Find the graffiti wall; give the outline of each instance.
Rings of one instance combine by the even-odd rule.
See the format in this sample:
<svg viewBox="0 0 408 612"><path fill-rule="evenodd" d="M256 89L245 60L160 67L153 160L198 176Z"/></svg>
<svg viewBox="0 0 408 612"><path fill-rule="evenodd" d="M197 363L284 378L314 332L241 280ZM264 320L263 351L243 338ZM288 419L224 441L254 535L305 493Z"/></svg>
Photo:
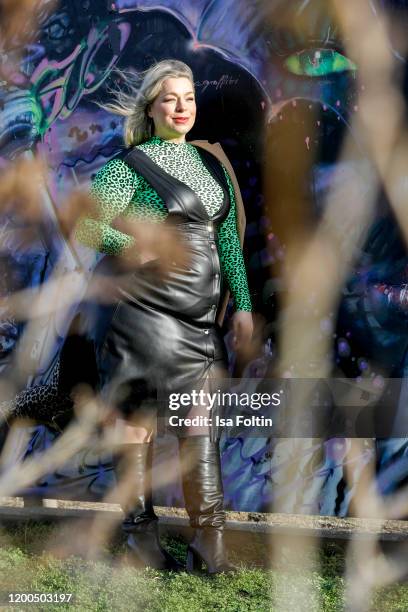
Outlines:
<svg viewBox="0 0 408 612"><path fill-rule="evenodd" d="M187 62L194 72L199 114L191 137L221 143L236 171L244 199L247 221L245 254L254 306L264 325L262 354L247 366L246 377L263 378L276 357L276 321L280 287L275 267L285 256L285 245L270 216L262 185L270 154L282 176L291 176L291 156L284 142L288 128L297 132L296 151L311 160L306 188L317 215L333 180L347 181L367 163L359 133L352 133L356 157L339 169L338 152L353 115L359 112L356 84L357 63L346 53L341 34L323 2L295 0L284 8L279 0L266 3L231 0L166 1L126 0L91 2L87 0L62 0L52 15L43 15L39 40L24 48L19 69L0 86L0 159L3 166L16 157L39 155L49 167L43 195L47 218L35 241L25 241L25 229L10 215L2 220L1 238L5 294L70 274L70 290L76 298L40 323L27 349L37 374L22 383L29 390L54 386L61 348L75 315L83 313L82 297L98 256L84 246L67 244L54 214L72 188L87 186L98 169L120 150L122 122L97 105L107 100L120 79L114 68L139 72L160 59L171 57ZM404 377L406 368L406 302L401 292L406 287L407 253L384 195L378 205L379 212L343 291L338 313L321 325L333 331L334 361L345 376L374 375ZM372 449L349 458L349 440L337 437L322 444L303 439L301 468L280 492L280 507L286 511L346 516L359 473L373 457ZM295 442L281 439L222 439L224 480L228 508L239 510L266 511L274 497L274 485L290 472ZM81 454L65 468L42 479L29 493L99 499L112 483L110 460L91 451ZM377 441L378 486L383 493L391 492L407 477L407 440L397 438ZM8 315L5 302L0 331L1 366L6 373L25 326ZM31 429L29 443L15 451L30 456L48 447L59 434L51 427L39 426ZM181 491L174 488L161 491L158 502L168 505L181 503ZM158 440L157 455L176 452L168 441ZM393 40L389 42L403 69L405 60ZM345 463L352 462L353 479L344 480ZM308 25L297 32L295 16ZM270 18L276 13L286 17L282 20Z"/></svg>

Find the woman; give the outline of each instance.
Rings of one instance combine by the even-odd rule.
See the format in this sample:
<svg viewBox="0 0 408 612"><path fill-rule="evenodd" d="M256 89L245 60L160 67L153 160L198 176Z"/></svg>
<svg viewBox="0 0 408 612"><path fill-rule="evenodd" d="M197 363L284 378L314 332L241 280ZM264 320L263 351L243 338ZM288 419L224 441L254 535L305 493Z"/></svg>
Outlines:
<svg viewBox="0 0 408 612"><path fill-rule="evenodd" d="M107 163L96 176L91 187L99 206L99 217L83 219L76 234L80 241L110 255L126 254L136 248L134 238L112 227L112 223L119 215L138 220L150 220L175 224L183 243L189 248L187 266L173 264L162 279L154 275L155 262L149 261L140 267L122 294L105 339L101 360L101 370L106 397L119 408L123 416L121 422L127 460L117 461L118 476L125 472L133 484L133 497L126 505L125 531L129 533L128 544L145 564L160 568L177 569L177 564L161 546L157 534L157 519L152 506L149 475L151 466L152 409L156 395L184 390L215 376L225 362L225 349L215 321L220 310L222 280L228 284L234 298L236 311L232 319L236 348L251 337L252 331L251 303L236 222L235 196L230 177L217 158L206 150L186 142L185 137L194 125L196 110L193 75L189 67L180 61L164 60L147 69L140 87L129 95L119 91L117 102L107 106L110 110L126 116L124 138L127 149L125 153ZM185 430L179 443L185 501L195 535L188 549L187 567L191 569L204 561L210 573L232 570L224 550L223 529L225 518L218 442L211 439L208 428L198 429Z"/></svg>

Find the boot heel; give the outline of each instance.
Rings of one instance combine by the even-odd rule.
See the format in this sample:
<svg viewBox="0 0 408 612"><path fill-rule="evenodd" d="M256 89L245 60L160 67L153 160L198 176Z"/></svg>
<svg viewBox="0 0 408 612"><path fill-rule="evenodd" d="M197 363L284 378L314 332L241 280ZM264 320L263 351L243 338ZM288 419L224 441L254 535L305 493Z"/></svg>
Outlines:
<svg viewBox="0 0 408 612"><path fill-rule="evenodd" d="M188 548L187 552L186 569L188 573L194 573L200 571L202 568L202 562L200 557L190 548Z"/></svg>

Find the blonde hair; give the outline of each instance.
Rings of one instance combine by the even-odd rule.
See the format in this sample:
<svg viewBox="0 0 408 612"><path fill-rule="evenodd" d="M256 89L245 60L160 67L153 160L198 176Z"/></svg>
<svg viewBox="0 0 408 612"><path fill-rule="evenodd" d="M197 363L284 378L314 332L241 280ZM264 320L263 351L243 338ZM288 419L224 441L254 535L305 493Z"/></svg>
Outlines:
<svg viewBox="0 0 408 612"><path fill-rule="evenodd" d="M115 73L120 75L122 79L126 81L126 91L120 88L107 90L113 95L113 102L98 105L108 111L125 117L123 137L126 147L134 146L150 138L153 134L154 126L153 121L147 114L148 109L160 92L163 82L169 78L188 78L194 86L194 80L192 72L188 65L178 60L168 59L154 64L145 71L136 75L115 69Z"/></svg>

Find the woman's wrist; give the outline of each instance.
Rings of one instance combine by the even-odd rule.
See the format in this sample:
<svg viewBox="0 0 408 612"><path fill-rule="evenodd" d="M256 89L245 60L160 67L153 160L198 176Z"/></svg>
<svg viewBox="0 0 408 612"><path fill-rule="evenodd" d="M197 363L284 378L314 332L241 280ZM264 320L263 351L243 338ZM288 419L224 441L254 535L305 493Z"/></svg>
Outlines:
<svg viewBox="0 0 408 612"><path fill-rule="evenodd" d="M232 318L233 340L233 345L235 350L239 351L245 348L250 343L253 332L253 321L252 312L244 310L240 310L235 312Z"/></svg>

